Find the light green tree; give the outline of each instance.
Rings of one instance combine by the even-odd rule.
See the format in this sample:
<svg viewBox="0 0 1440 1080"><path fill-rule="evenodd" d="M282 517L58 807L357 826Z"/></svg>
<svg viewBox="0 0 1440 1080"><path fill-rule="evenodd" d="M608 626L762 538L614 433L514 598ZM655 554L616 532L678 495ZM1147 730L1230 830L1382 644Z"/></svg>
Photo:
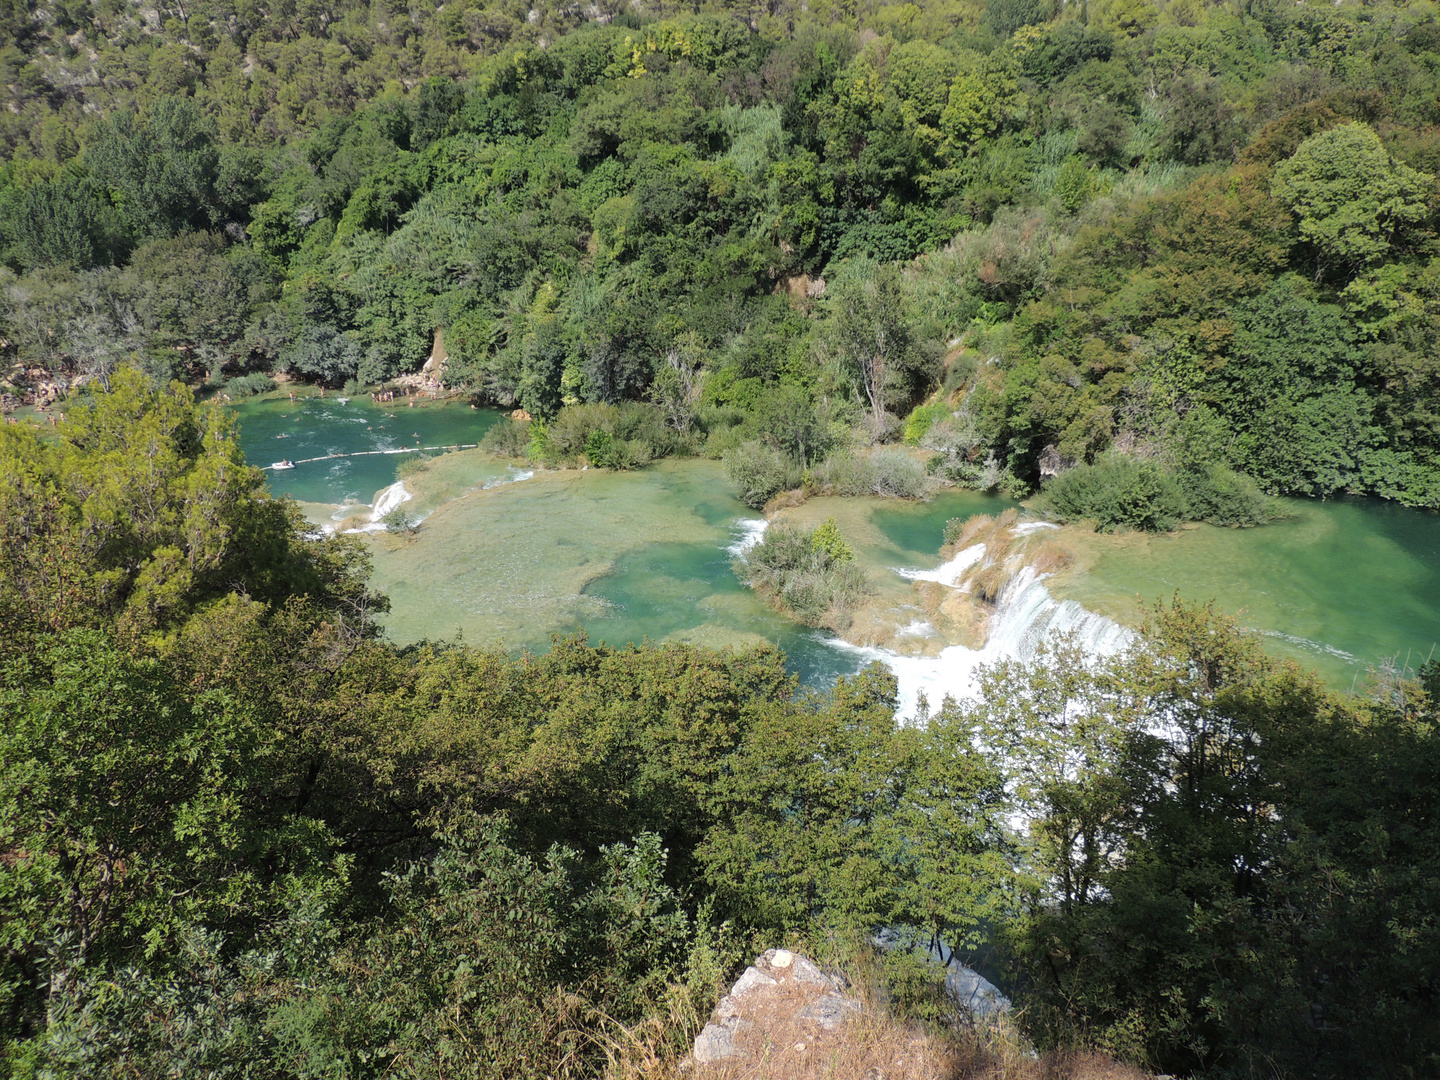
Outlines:
<svg viewBox="0 0 1440 1080"><path fill-rule="evenodd" d="M1291 157L1277 165L1270 191L1296 214L1302 236L1311 241L1325 258L1357 268L1381 260L1401 231L1425 217L1428 197L1435 193L1435 178L1393 160L1372 128L1359 122L1336 127L1305 140Z"/></svg>

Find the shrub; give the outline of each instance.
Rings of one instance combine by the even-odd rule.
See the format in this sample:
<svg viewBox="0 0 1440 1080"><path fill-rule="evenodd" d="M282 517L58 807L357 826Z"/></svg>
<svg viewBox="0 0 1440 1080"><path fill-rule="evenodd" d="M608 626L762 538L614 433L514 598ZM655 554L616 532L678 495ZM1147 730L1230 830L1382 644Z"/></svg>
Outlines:
<svg viewBox="0 0 1440 1080"><path fill-rule="evenodd" d="M658 407L647 403L628 402L618 406L613 422L612 433L616 439L642 445L632 448L632 453L639 454L643 446L645 460L662 458L676 452L684 441L665 421L664 415Z"/></svg>
<svg viewBox="0 0 1440 1080"><path fill-rule="evenodd" d="M1263 492L1252 478L1218 464L1186 468L1179 472L1178 478L1186 496L1190 517L1217 525L1249 527L1273 520L1278 516L1277 504Z"/></svg>
<svg viewBox="0 0 1440 1080"><path fill-rule="evenodd" d="M503 419L488 430L480 441L480 449L496 456L511 457L520 457L524 455L531 438L530 426L526 422L512 419Z"/></svg>
<svg viewBox="0 0 1440 1080"><path fill-rule="evenodd" d="M951 416L951 409L945 402L940 401L915 408L906 420L904 428L904 440L907 445L915 446L920 445L921 441L935 423Z"/></svg>
<svg viewBox="0 0 1440 1080"><path fill-rule="evenodd" d="M642 467L652 460L651 449L643 439L626 440L612 439L607 457L600 463L603 467L622 471Z"/></svg>
<svg viewBox="0 0 1440 1080"><path fill-rule="evenodd" d="M853 553L832 519L812 531L785 524L771 525L761 541L749 549L734 563L737 574L751 587L768 596L776 606L807 625L843 630L850 622L850 612L870 595L872 589L862 570L855 564Z"/></svg>
<svg viewBox="0 0 1440 1080"><path fill-rule="evenodd" d="M925 467L903 450L885 448L863 456L845 452L833 454L812 471L813 483L816 489L846 496L873 495L904 498L922 498L928 491Z"/></svg>
<svg viewBox="0 0 1440 1080"><path fill-rule="evenodd" d="M402 481L418 475L427 471L432 458L424 455L417 455L401 462L396 469L396 479Z"/></svg>
<svg viewBox="0 0 1440 1080"><path fill-rule="evenodd" d="M1126 528L1150 531L1169 531L1187 517L1187 502L1185 494L1176 477L1155 464L1111 454L1092 465L1077 466L1057 476L1045 486L1039 500L1039 507L1059 521L1093 520L1099 531L1110 531Z"/></svg>
<svg viewBox="0 0 1440 1080"><path fill-rule="evenodd" d="M801 483L802 470L799 465L778 451L752 440L743 443L726 454L724 459L727 476L742 501L753 508L759 509L778 492L796 487Z"/></svg>
<svg viewBox="0 0 1440 1080"><path fill-rule="evenodd" d="M228 394L233 398L253 396L273 390L276 385L273 379L266 374L258 372L232 378L223 384L223 392Z"/></svg>
<svg viewBox="0 0 1440 1080"><path fill-rule="evenodd" d="M550 423L547 428L549 443L555 455L562 459L574 459L585 453L588 440L599 431L609 435L613 432L618 411L615 406L604 404L583 404L564 407Z"/></svg>
<svg viewBox="0 0 1440 1080"><path fill-rule="evenodd" d="M854 561L854 553L839 531L836 520L831 516L816 528L811 538L811 545L814 550L824 555L830 561L839 563Z"/></svg>
<svg viewBox="0 0 1440 1080"><path fill-rule="evenodd" d="M586 457L592 465L602 466L607 464L615 440L609 431L596 429L590 432L584 443L584 452Z"/></svg>
<svg viewBox="0 0 1440 1080"><path fill-rule="evenodd" d="M398 507L386 514L380 519L388 533L397 535L402 534L413 534L418 531L420 524L420 519L412 513L402 507Z"/></svg>

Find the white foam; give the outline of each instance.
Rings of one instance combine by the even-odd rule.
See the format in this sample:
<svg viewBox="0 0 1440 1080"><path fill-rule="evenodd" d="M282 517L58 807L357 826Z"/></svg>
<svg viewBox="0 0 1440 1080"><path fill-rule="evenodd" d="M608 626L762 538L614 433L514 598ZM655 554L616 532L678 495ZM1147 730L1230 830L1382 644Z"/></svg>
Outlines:
<svg viewBox="0 0 1440 1080"><path fill-rule="evenodd" d="M371 513L371 523L379 523L387 514L400 507L403 503L411 500L413 496L405 487L403 481L398 481L377 493Z"/></svg>
<svg viewBox="0 0 1440 1080"><path fill-rule="evenodd" d="M963 549L947 562L932 570L898 568L894 571L900 576L910 580L936 582L954 588L964 572L983 558L986 550L984 543Z"/></svg>
<svg viewBox="0 0 1440 1080"><path fill-rule="evenodd" d="M884 649L857 646L832 638L831 646L866 660L879 660L891 668L899 683L899 707L896 715L903 721L915 718L917 703L922 693L933 710L948 696L957 700L977 697L979 667L1007 660L1033 660L1041 644L1063 634L1073 634L1083 651L1093 656L1114 655L1132 643L1134 632L1073 602L1055 600L1044 586L1042 576L1026 566L1005 587L991 616L986 644L978 651L957 645L947 647L934 657L906 657Z"/></svg>
<svg viewBox="0 0 1440 1080"><path fill-rule="evenodd" d="M527 470L509 466L507 470L507 475L487 482L483 485L482 490L489 490L506 484L518 482L531 478L535 473L531 470Z"/></svg>
<svg viewBox="0 0 1440 1080"><path fill-rule="evenodd" d="M1026 522L1014 526L1012 531L1015 536L1027 535L1037 531L1050 529L1055 530L1059 530L1059 525L1051 522Z"/></svg>
<svg viewBox="0 0 1440 1080"><path fill-rule="evenodd" d="M725 548L726 552L737 557L761 541L768 526L768 522L763 519L740 519L732 525L732 533L735 538L733 542Z"/></svg>

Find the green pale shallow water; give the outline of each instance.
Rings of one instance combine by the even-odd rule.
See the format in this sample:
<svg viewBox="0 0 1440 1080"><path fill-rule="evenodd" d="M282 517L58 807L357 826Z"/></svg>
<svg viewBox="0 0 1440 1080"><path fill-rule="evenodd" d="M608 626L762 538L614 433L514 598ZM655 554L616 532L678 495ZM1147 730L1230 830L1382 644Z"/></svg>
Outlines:
<svg viewBox="0 0 1440 1080"><path fill-rule="evenodd" d="M264 467L282 459L297 461L329 454L393 449L408 447L475 443L501 416L495 410L472 410L464 404L433 404L410 408L402 401L376 405L365 395L342 404L337 397L306 397L294 403L285 398L242 403L232 407L239 424L241 445L250 463ZM296 469L269 472L271 492L307 503L370 502L378 490L394 482L396 465L410 454L390 454L340 458L297 465Z"/></svg>
<svg viewBox="0 0 1440 1080"><path fill-rule="evenodd" d="M635 473L557 471L512 484L517 471L474 451L442 456L408 484L426 524L413 541L374 536L376 584L393 598L386 629L398 643L462 633L471 643L543 650L551 633L586 629L592 639L613 643L677 640L717 646L766 640L780 644L806 682L822 683L857 666L856 657L827 645L824 636L777 617L734 579L726 549L738 537L737 524L756 515L732 497L716 462L663 462ZM1346 689L1367 666L1390 656L1418 665L1440 638L1440 517L1373 500L1293 501L1290 520L1250 531L1204 527L1162 537L1065 537L1081 556L1076 570L1051 581L1052 592L1125 622L1135 622L1142 602L1179 593L1190 600L1216 599L1218 606L1266 635L1267 649L1315 668L1333 685ZM255 462L412 445L417 432L423 445L475 442L500 414L453 406L408 409L316 398L237 405L246 456ZM793 514L803 522L834 515L885 593L901 599L910 586L888 568L935 565L946 519L1000 511L1011 503L954 491L923 504L831 499L812 500ZM306 502L319 521L345 500L368 502L393 480L401 455L337 459L268 475L274 492Z"/></svg>
<svg viewBox="0 0 1440 1080"><path fill-rule="evenodd" d="M1346 690L1371 666L1390 657L1416 668L1440 641L1440 514L1406 509L1380 500L1347 499L1325 502L1286 500L1290 519L1261 528L1237 530L1203 527L1160 537L1094 538L1081 572L1052 584L1052 591L1122 621L1135 621L1142 603L1178 594L1190 600L1215 599L1219 608L1266 635L1266 650L1317 669L1330 684Z"/></svg>

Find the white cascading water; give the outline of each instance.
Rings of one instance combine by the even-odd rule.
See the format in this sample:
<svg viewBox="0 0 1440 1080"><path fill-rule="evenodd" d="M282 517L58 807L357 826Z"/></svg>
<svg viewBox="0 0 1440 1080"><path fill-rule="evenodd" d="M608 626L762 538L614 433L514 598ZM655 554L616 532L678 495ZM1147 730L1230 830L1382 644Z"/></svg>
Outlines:
<svg viewBox="0 0 1440 1080"><path fill-rule="evenodd" d="M1042 575L1025 566L1004 587L989 621L987 642L978 651L958 645L949 646L933 657L903 656L885 649L856 646L835 638L830 641L831 646L869 660L878 660L890 667L898 679L900 703L897 715L902 721L913 718L922 693L933 711L948 696L958 700L977 696L979 667L1001 661L1033 659L1042 643L1064 634L1072 634L1078 645L1091 655L1102 656L1120 652L1134 640L1134 632L1071 601L1058 601L1046 590ZM971 566L984 555L978 544L933 571L904 574L914 580L933 580L952 586L958 576L948 569L966 556Z"/></svg>
<svg viewBox="0 0 1440 1080"><path fill-rule="evenodd" d="M741 519L732 524L732 532L735 538L733 542L724 549L731 555L737 557L762 540L769 522L764 519Z"/></svg>
<svg viewBox="0 0 1440 1080"><path fill-rule="evenodd" d="M956 587L963 573L983 558L986 548L983 543L961 550L950 560L933 570L923 570L898 568L894 571L902 577L915 581L931 581L950 587Z"/></svg>

